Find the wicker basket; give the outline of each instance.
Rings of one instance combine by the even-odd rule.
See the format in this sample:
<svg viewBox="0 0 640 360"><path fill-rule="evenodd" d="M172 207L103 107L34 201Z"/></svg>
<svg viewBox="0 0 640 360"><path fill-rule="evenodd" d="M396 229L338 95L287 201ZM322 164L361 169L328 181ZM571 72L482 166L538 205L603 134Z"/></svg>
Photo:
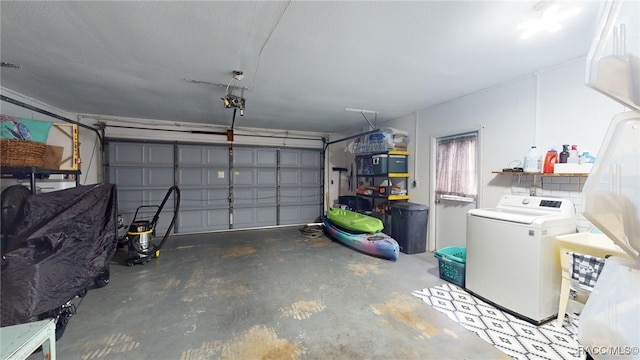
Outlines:
<svg viewBox="0 0 640 360"><path fill-rule="evenodd" d="M20 140L0 139L0 166L5 167L43 167L44 163L44 155L46 148L46 144L27 140Z"/></svg>

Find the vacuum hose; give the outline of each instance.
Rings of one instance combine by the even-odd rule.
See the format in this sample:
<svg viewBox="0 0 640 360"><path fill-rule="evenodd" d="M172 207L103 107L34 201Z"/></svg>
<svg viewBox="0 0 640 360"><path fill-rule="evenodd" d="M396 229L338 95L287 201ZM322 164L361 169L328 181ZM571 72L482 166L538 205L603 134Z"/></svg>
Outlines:
<svg viewBox="0 0 640 360"><path fill-rule="evenodd" d="M179 210L180 203L181 199L180 194L180 189L174 185L168 191L154 216L151 222L150 227L152 229L154 229L165 204L169 198L172 193L175 193L175 207L173 216L170 224L162 240L158 245L154 245L145 251L146 250L141 250L134 246L134 250L140 254L145 256L149 256L154 254L162 248L175 224Z"/></svg>

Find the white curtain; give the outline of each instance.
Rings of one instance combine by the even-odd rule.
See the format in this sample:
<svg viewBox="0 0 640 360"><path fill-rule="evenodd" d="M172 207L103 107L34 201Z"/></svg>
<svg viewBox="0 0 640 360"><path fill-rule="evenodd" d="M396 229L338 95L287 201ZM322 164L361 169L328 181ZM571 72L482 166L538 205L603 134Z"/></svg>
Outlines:
<svg viewBox="0 0 640 360"><path fill-rule="evenodd" d="M476 199L477 193L477 133L467 134L437 140L436 175L436 194L441 197L459 198L461 200L467 199L472 201Z"/></svg>

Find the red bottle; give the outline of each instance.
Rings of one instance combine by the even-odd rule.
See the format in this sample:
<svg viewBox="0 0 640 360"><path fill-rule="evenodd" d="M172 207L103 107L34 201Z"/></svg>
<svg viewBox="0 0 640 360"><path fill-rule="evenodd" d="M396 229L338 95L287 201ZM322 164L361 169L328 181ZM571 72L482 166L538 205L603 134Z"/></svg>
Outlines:
<svg viewBox="0 0 640 360"><path fill-rule="evenodd" d="M554 164L558 162L558 154L556 150L552 148L546 154L543 166L543 173L554 173Z"/></svg>

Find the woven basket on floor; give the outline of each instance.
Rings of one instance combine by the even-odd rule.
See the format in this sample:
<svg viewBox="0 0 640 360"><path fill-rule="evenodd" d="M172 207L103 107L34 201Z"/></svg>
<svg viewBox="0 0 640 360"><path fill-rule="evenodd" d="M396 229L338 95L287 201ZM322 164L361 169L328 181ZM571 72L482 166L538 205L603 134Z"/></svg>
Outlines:
<svg viewBox="0 0 640 360"><path fill-rule="evenodd" d="M5 167L43 167L44 163L44 154L46 149L46 145L42 143L26 140L20 140L0 139L0 166Z"/></svg>

